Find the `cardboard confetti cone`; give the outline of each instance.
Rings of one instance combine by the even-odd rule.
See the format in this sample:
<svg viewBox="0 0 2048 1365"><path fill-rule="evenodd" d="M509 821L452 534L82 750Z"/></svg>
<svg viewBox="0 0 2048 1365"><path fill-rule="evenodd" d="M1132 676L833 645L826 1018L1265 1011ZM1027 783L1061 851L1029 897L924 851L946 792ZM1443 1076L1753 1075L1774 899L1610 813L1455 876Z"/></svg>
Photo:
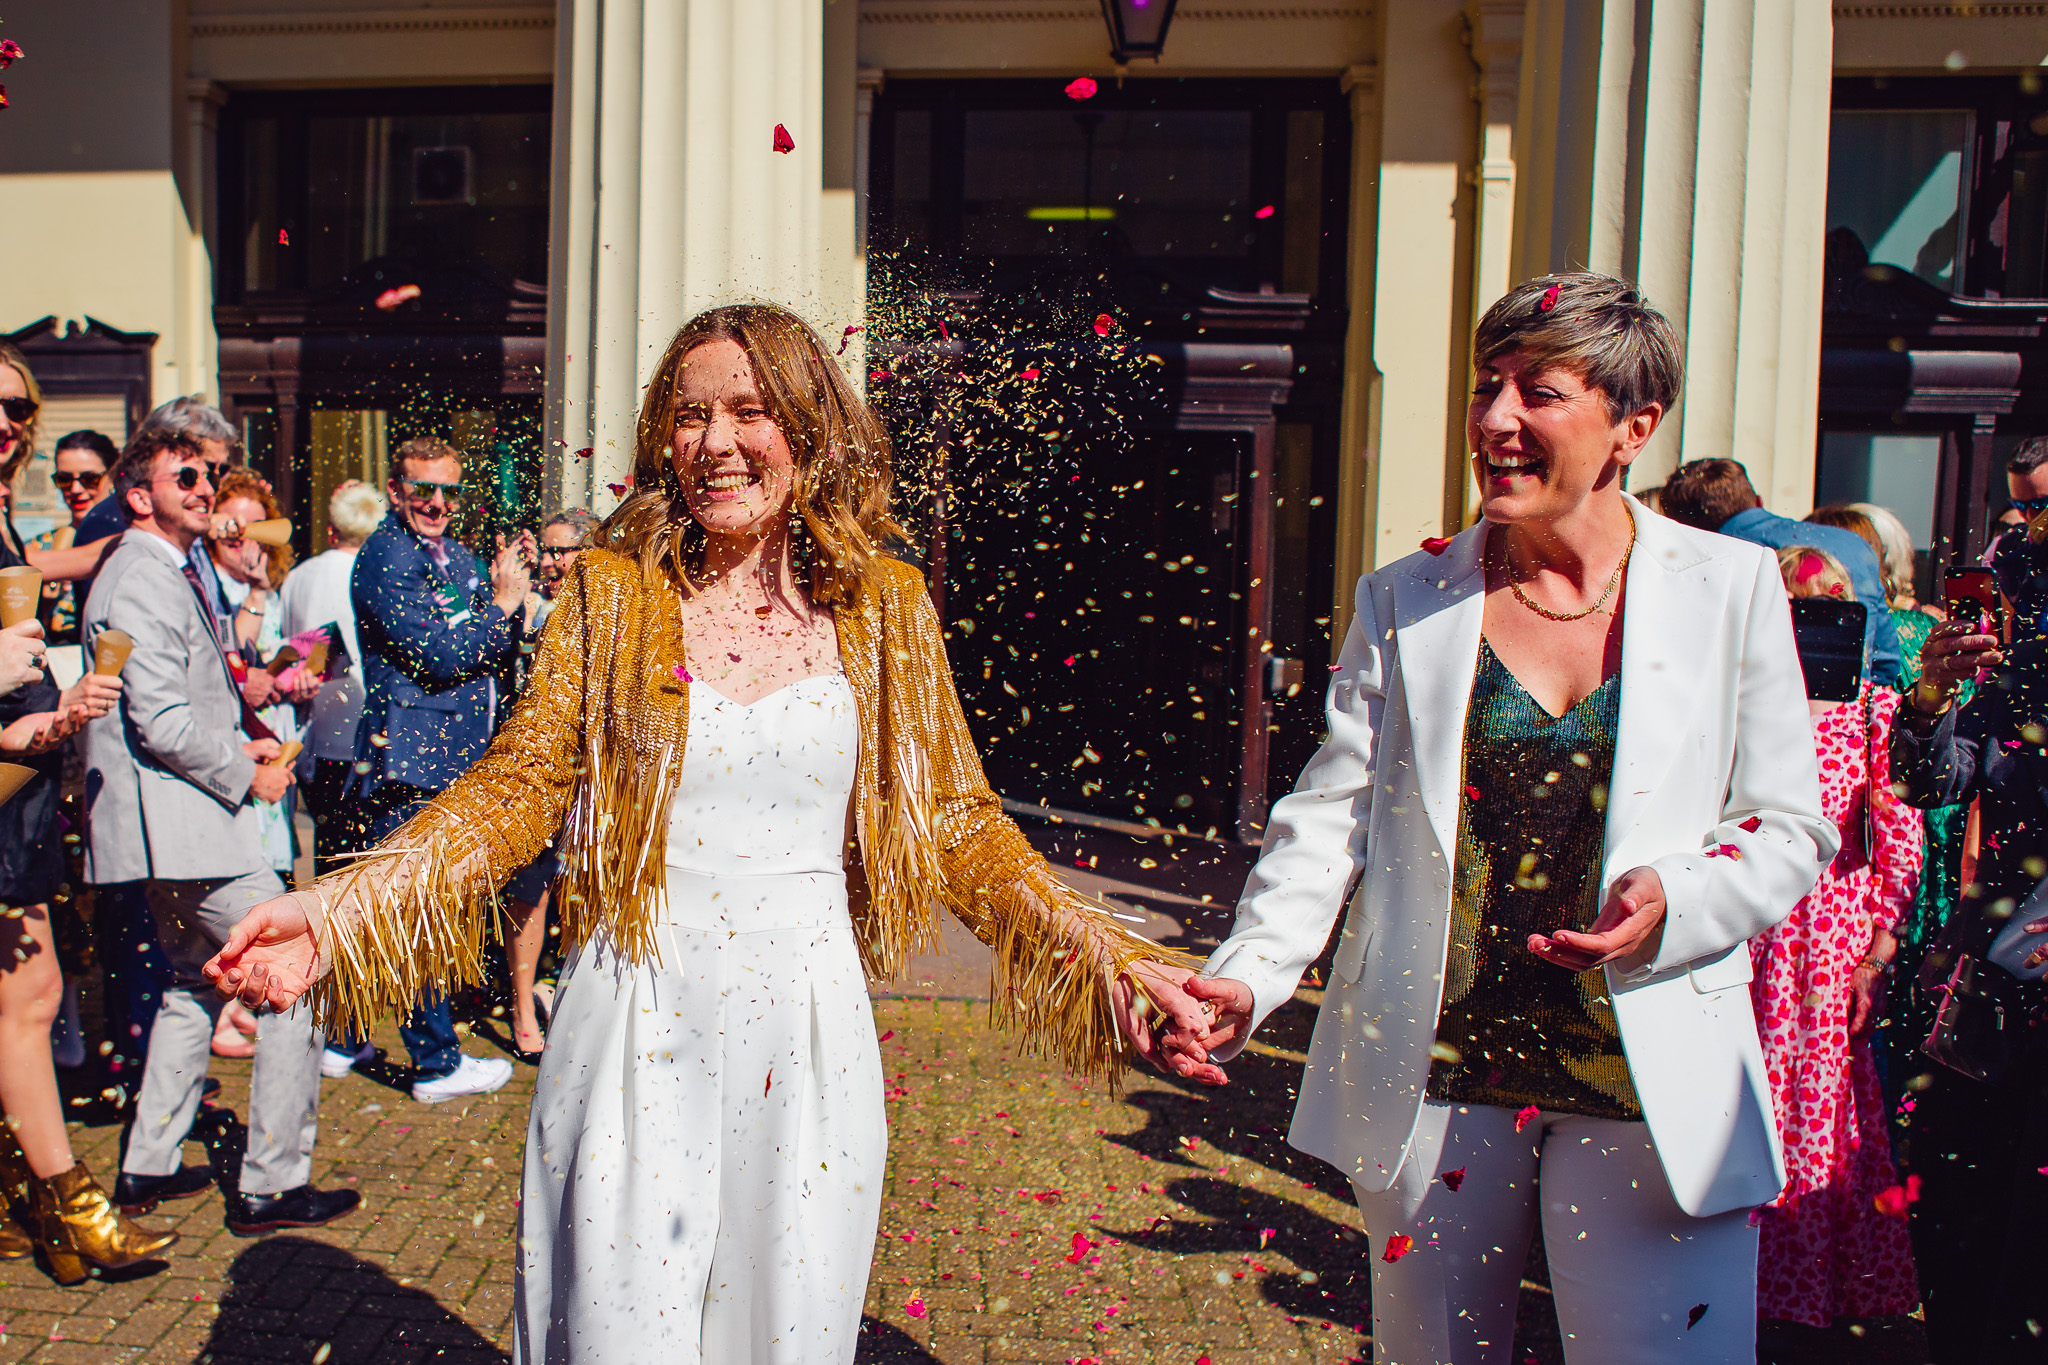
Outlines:
<svg viewBox="0 0 2048 1365"><path fill-rule="evenodd" d="M301 742L293 740L283 742L279 755L270 761L266 766L277 769L288 768L305 748Z"/></svg>
<svg viewBox="0 0 2048 1365"><path fill-rule="evenodd" d="M324 639L312 645L305 658L305 669L311 675L325 680L329 653L329 644Z"/></svg>
<svg viewBox="0 0 2048 1365"><path fill-rule="evenodd" d="M23 765L11 763L0 763L0 805L4 805L32 778L38 774L36 769Z"/></svg>
<svg viewBox="0 0 2048 1365"><path fill-rule="evenodd" d="M292 532L292 524L288 518L275 518L249 524L242 529L243 537L268 546L282 546L289 542Z"/></svg>
<svg viewBox="0 0 2048 1365"><path fill-rule="evenodd" d="M92 670L95 674L119 677L133 649L133 639L126 633L116 629L110 629L100 633L95 639Z"/></svg>
<svg viewBox="0 0 2048 1365"><path fill-rule="evenodd" d="M296 649L289 645L284 645L266 666L264 670L273 677L279 676L299 660L299 655Z"/></svg>
<svg viewBox="0 0 2048 1365"><path fill-rule="evenodd" d="M21 565L0 570L0 627L13 626L34 616L39 600L43 576L41 571L31 566Z"/></svg>

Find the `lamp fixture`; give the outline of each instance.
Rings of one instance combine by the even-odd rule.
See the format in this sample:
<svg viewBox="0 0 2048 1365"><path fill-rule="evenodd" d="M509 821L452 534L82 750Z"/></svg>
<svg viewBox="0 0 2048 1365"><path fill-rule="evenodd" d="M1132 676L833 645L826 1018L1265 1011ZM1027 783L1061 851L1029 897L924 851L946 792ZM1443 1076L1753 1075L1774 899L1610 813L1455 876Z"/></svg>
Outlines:
<svg viewBox="0 0 2048 1365"><path fill-rule="evenodd" d="M1100 0L1110 35L1112 60L1119 65L1141 57L1159 61L1177 0Z"/></svg>

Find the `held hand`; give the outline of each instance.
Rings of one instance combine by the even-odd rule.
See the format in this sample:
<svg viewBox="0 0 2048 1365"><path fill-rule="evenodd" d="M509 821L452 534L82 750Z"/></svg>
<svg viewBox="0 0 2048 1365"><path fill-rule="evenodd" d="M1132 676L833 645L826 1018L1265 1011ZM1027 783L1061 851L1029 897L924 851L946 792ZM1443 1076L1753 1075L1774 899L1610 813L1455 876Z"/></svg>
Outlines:
<svg viewBox="0 0 2048 1365"><path fill-rule="evenodd" d="M271 674L261 669L251 669L242 686L243 696L252 708L260 710L276 700L279 690L277 681Z"/></svg>
<svg viewBox="0 0 2048 1365"><path fill-rule="evenodd" d="M316 699L323 685L319 675L301 666L296 666L283 676L291 681L284 684L285 697L291 702L302 705Z"/></svg>
<svg viewBox="0 0 2048 1365"><path fill-rule="evenodd" d="M1118 1021L1135 1051L1155 1066L1161 1065L1152 1030L1139 1004L1141 996L1160 1012L1163 1024L1172 1029L1205 1032L1207 1020L1199 1002L1185 992L1186 981L1195 974L1191 969L1172 967L1149 959L1132 963L1127 973L1113 984L1113 1003Z"/></svg>
<svg viewBox="0 0 2048 1365"><path fill-rule="evenodd" d="M294 781L294 775L289 767L276 767L267 763L258 766L251 778L249 792L252 797L273 804L281 802L286 792Z"/></svg>
<svg viewBox="0 0 2048 1365"><path fill-rule="evenodd" d="M33 617L0 631L0 696L42 679L42 664L44 657L43 630L41 622Z"/></svg>
<svg viewBox="0 0 2048 1365"><path fill-rule="evenodd" d="M2024 958L2021 965L2025 968L2032 969L2048 961L2048 939L2044 939L2043 943ZM2043 917L2027 923L2023 929L2024 933L2039 935L2048 935L2048 917Z"/></svg>
<svg viewBox="0 0 2048 1365"><path fill-rule="evenodd" d="M0 747L35 755L49 752L82 730L90 718L83 705L24 718L8 728L6 735L8 742Z"/></svg>
<svg viewBox="0 0 2048 1365"><path fill-rule="evenodd" d="M242 753L260 763L266 763L279 756L282 750L279 741L273 738L245 741L241 746Z"/></svg>
<svg viewBox="0 0 2048 1365"><path fill-rule="evenodd" d="M310 920L296 896L289 894L258 904L237 924L219 953L201 968L223 999L239 998L244 1005L254 1010L267 1004L279 1013L289 1009L314 981L317 963L317 945Z"/></svg>
<svg viewBox="0 0 2048 1365"><path fill-rule="evenodd" d="M59 706L68 711L75 707L83 707L89 719L95 719L109 713L117 703L122 691L122 685L119 677L87 673L72 687L63 692Z"/></svg>
<svg viewBox="0 0 2048 1365"><path fill-rule="evenodd" d="M531 588L532 566L537 556L531 534L523 530L514 536L496 535L497 553L490 567L490 578L494 603L509 617L517 612Z"/></svg>
<svg viewBox="0 0 2048 1365"><path fill-rule="evenodd" d="M1639 867L1623 874L1612 886L1600 914L1588 932L1562 930L1550 936L1531 935L1526 943L1530 951L1544 960L1576 972L1627 960L1646 961L1653 955L1667 907L1661 880L1653 868Z"/></svg>
<svg viewBox="0 0 2048 1365"><path fill-rule="evenodd" d="M2005 658L1996 637L1985 630L1981 616L1971 619L1959 617L1935 627L1922 646L1922 676L1909 695L1915 708L1930 715L1941 710L1962 683L1976 676L1982 669L1994 667Z"/></svg>
<svg viewBox="0 0 2048 1365"><path fill-rule="evenodd" d="M1158 1040L1165 1067L1177 1074L1215 1087L1228 1084L1227 1074L1210 1059L1210 1050L1236 1042L1248 1033L1255 1001L1248 985L1235 979L1194 976L1183 983L1186 993L1202 1004L1208 1015L1206 1028L1175 1027Z"/></svg>

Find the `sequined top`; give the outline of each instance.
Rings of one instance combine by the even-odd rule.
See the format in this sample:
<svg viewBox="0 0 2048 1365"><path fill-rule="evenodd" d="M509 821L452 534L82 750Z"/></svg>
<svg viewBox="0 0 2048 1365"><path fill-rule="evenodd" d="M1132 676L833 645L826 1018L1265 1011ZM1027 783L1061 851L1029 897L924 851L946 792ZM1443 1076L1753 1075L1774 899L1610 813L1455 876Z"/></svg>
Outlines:
<svg viewBox="0 0 2048 1365"><path fill-rule="evenodd" d="M1621 676L1613 675L1561 717L1553 717L1532 698L1482 639L1464 735L1464 776L1455 864L1451 935L1435 1057L1426 1093L1433 1099L1519 1109L1532 1104L1544 1110L1623 1120L1641 1119L1602 969L1574 975L1535 956L1525 945L1530 934L1589 929L1600 908L1607 786L1613 765Z"/></svg>

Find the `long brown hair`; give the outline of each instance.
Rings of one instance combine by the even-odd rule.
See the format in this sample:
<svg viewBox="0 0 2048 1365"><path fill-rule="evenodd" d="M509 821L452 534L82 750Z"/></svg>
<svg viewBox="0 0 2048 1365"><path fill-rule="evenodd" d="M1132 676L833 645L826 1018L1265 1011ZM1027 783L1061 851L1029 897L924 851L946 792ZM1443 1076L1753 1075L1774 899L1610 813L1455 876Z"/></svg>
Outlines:
<svg viewBox="0 0 2048 1365"><path fill-rule="evenodd" d="M18 428L16 445L0 463L0 482L11 484L33 454L40 421L39 413ZM29 398L40 407L42 399L40 388L24 355L12 344L0 342L0 363L15 369L21 378Z"/></svg>
<svg viewBox="0 0 2048 1365"><path fill-rule="evenodd" d="M592 535L590 543L635 559L650 583L665 575L684 590L701 561L707 534L688 510L672 464L682 371L689 352L706 343L730 340L746 353L766 407L791 447L795 462L792 532L797 569L815 604L830 607L857 597L886 538L904 535L888 511L893 479L888 434L808 325L790 311L770 304L743 304L710 309L687 322L671 341L648 385L638 423L632 492Z"/></svg>

